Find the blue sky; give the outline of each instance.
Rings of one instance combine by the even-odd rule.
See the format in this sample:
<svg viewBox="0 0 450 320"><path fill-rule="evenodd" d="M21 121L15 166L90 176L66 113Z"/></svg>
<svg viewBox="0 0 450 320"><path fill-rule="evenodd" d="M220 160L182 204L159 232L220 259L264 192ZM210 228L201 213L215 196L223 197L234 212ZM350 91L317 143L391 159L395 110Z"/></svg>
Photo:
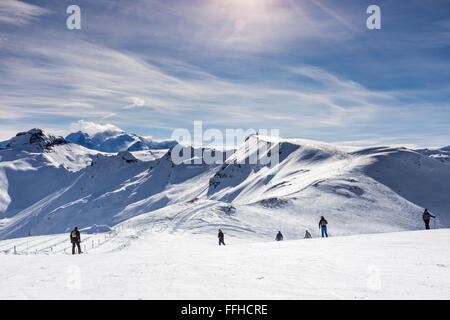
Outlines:
<svg viewBox="0 0 450 320"><path fill-rule="evenodd" d="M0 140L7 139L19 131L39 126L61 135L90 124L114 125L131 132L160 139L169 137L175 128L193 129L193 120L202 120L205 128L279 129L282 137L295 137L357 145L384 144L413 144L423 146L450 145L450 4L448 0L395 1L359 0L198 0L183 1L123 0L36 0L32 1L0 0ZM82 30L66 29L66 8L72 4L80 5ZM381 6L382 30L366 29L367 7L373 4Z"/></svg>

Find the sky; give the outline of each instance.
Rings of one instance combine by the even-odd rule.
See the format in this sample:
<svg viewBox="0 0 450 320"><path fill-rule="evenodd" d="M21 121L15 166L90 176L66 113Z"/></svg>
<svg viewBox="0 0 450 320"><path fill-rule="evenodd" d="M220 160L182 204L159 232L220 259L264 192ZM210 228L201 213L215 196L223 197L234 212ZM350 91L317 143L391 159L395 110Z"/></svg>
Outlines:
<svg viewBox="0 0 450 320"><path fill-rule="evenodd" d="M88 124L119 127L126 131L159 139L169 138L177 127L192 130L194 121L203 121L204 128L231 129L279 129L282 137L311 139L350 145L407 144L422 146L450 146L450 2L446 0L395 1L363 0L103 0L90 1L82 0L0 0L0 141L10 138L18 132L38 127L59 135L65 135ZM81 8L81 30L70 30L66 27L67 7L74 4ZM369 30L366 26L368 5L378 5L381 10L381 30Z"/></svg>

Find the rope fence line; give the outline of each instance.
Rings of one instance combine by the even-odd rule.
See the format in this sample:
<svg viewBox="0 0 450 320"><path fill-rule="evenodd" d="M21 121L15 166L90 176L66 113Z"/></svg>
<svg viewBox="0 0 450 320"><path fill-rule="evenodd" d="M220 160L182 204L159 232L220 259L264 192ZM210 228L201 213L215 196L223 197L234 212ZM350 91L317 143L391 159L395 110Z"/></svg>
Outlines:
<svg viewBox="0 0 450 320"><path fill-rule="evenodd" d="M52 245L50 245L40 249L35 247L40 247L41 245L54 240L55 239L46 239L42 241L35 238L27 238L25 242L22 238L19 242L9 241L7 243L0 246L0 253L4 253L6 255L12 254L16 255L45 254L49 255L52 254L72 254L72 245L71 243L58 250L58 247L63 244L71 241L68 239L59 241ZM143 232L146 228L136 222L125 222L111 228L111 231L104 233L95 233L82 240L81 246L84 253L102 246L119 235L119 233L129 230L136 230Z"/></svg>

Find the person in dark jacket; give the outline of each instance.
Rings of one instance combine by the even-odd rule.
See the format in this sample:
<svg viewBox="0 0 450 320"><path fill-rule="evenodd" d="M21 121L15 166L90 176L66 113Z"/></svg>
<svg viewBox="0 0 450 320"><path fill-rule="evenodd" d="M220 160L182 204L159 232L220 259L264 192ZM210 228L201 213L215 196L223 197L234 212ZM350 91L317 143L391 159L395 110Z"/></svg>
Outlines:
<svg viewBox="0 0 450 320"><path fill-rule="evenodd" d="M219 246L223 244L225 247L224 239L224 235L221 229L219 229L218 236L219 242Z"/></svg>
<svg viewBox="0 0 450 320"><path fill-rule="evenodd" d="M276 241L282 241L283 240L283 236L281 232L282 231L278 231L277 235L276 236Z"/></svg>
<svg viewBox="0 0 450 320"><path fill-rule="evenodd" d="M426 208L423 213L423 218L425 225L426 230L429 230L430 228L429 222L430 224L430 218L436 218L436 217L430 214Z"/></svg>
<svg viewBox="0 0 450 320"><path fill-rule="evenodd" d="M75 254L75 249L76 245L78 249L78 253L81 254L81 250L80 241L81 243L80 233L77 226L76 228L75 226L74 230L71 231L70 237L72 245L72 254Z"/></svg>
<svg viewBox="0 0 450 320"><path fill-rule="evenodd" d="M309 234L308 230L306 230L305 233L304 239L311 239L312 237L310 233Z"/></svg>
<svg viewBox="0 0 450 320"><path fill-rule="evenodd" d="M323 238L325 234L326 237L328 237L327 230L327 225L328 223L326 219L322 216L321 215L321 220L319 222L319 227L321 230L322 236Z"/></svg>

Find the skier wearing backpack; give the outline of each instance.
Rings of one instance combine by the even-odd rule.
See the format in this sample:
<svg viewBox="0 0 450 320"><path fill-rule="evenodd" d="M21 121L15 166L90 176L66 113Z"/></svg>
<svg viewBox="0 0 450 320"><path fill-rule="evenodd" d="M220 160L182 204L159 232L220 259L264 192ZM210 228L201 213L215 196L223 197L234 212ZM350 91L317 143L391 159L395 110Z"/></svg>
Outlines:
<svg viewBox="0 0 450 320"><path fill-rule="evenodd" d="M327 230L327 225L328 223L326 219L322 216L321 215L321 220L319 222L319 227L321 230L322 237L324 237L324 234L327 238L328 237Z"/></svg>
<svg viewBox="0 0 450 320"><path fill-rule="evenodd" d="M80 254L82 253L81 250L80 241L81 243L80 233L77 226L76 228L75 226L74 230L71 231L70 237L72 245L72 254L75 254L75 248L77 245L78 250L79 255Z"/></svg>
<svg viewBox="0 0 450 320"><path fill-rule="evenodd" d="M436 217L430 214L426 208L423 213L423 218L425 225L426 230L429 230L430 228L429 222L430 224L430 218L436 218Z"/></svg>
<svg viewBox="0 0 450 320"><path fill-rule="evenodd" d="M219 242L219 246L223 244L225 247L224 239L224 235L221 229L219 229L218 236Z"/></svg>
<svg viewBox="0 0 450 320"><path fill-rule="evenodd" d="M282 231L278 231L277 235L276 236L276 241L282 241L283 240L283 236L281 232Z"/></svg>

